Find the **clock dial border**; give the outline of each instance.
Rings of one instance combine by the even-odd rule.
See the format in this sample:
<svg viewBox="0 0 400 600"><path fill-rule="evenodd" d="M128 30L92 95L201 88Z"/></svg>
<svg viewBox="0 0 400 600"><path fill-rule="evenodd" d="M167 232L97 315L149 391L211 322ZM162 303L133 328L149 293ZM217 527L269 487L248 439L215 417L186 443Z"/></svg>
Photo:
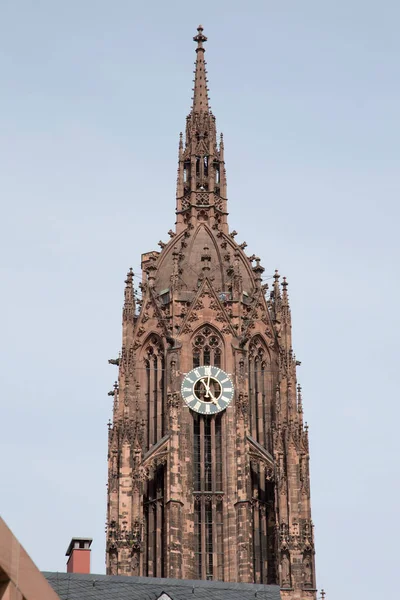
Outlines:
<svg viewBox="0 0 400 600"><path fill-rule="evenodd" d="M199 414L210 416L221 412L230 406L234 396L234 385L231 376L217 366L200 366L193 369L186 374L181 385L181 394L185 403L190 409ZM221 388L221 392L215 402L205 402L198 398L195 393L195 386L199 381L209 377L218 382Z"/></svg>

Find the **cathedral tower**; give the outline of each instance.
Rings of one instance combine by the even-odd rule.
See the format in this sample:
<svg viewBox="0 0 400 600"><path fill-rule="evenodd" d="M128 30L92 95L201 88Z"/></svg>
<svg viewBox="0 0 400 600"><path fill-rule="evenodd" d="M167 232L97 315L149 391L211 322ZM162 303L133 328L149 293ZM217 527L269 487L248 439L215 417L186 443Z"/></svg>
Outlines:
<svg viewBox="0 0 400 600"><path fill-rule="evenodd" d="M113 419L109 426L107 548L107 573L112 574L279 584L283 599L316 599L313 530L310 508L308 429L303 423L302 393L296 378L296 359L292 349L291 316L286 279L275 272L271 289L263 282L263 270L258 257L245 255L246 243L238 244L228 226L226 175L222 134L218 140L215 119L209 107L203 29L200 25L196 37L196 61L193 104L186 121L185 139L180 135L176 203L176 225L168 243L159 242L160 250L143 254L140 294L135 290L132 269L127 273L122 322L123 328L121 357L108 361L118 366L118 379L113 390Z"/></svg>

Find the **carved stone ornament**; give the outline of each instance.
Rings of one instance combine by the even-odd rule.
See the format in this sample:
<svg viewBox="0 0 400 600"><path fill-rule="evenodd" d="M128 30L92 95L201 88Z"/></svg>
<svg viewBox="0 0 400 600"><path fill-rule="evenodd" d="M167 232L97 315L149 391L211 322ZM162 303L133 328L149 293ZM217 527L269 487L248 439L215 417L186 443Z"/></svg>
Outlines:
<svg viewBox="0 0 400 600"><path fill-rule="evenodd" d="M312 587L313 583L312 563L311 556L307 553L305 553L303 557L303 570L304 586L307 587Z"/></svg>
<svg viewBox="0 0 400 600"><path fill-rule="evenodd" d="M110 566L110 575L117 575L118 573L118 554L116 550L113 550L110 554L109 564Z"/></svg>
<svg viewBox="0 0 400 600"><path fill-rule="evenodd" d="M288 523L283 522L280 526L279 531L279 541L280 549L284 551L284 550L288 550L290 546L290 537L289 528L287 524Z"/></svg>
<svg viewBox="0 0 400 600"><path fill-rule="evenodd" d="M208 206L209 204L209 200L208 193L206 192L199 192L197 193L196 194L196 204L199 206Z"/></svg>
<svg viewBox="0 0 400 600"><path fill-rule="evenodd" d="M176 552L181 550L181 544L180 544L176 542L173 542L168 545L168 550L171 551Z"/></svg>
<svg viewBox="0 0 400 600"><path fill-rule="evenodd" d="M302 546L305 551L310 552L314 550L313 531L313 525L311 521L307 520L303 522L302 531Z"/></svg>
<svg viewBox="0 0 400 600"><path fill-rule="evenodd" d="M186 210L190 208L191 204L190 203L190 197L184 197L181 201L182 210Z"/></svg>
<svg viewBox="0 0 400 600"><path fill-rule="evenodd" d="M250 464L254 472L258 472L268 481L275 481L275 474L274 469L271 465L269 461L260 454L250 451L249 454L250 460Z"/></svg>
<svg viewBox="0 0 400 600"><path fill-rule="evenodd" d="M237 396L236 404L240 412L240 413L243 418L247 418L249 410L249 400L248 395L243 393L239 393Z"/></svg>
<svg viewBox="0 0 400 600"><path fill-rule="evenodd" d="M287 491L287 479L285 475L280 475L279 479L278 480L278 485L279 493L282 495L286 495Z"/></svg>
<svg viewBox="0 0 400 600"><path fill-rule="evenodd" d="M149 467L150 465L150 468L153 472L156 471L159 466L164 466L167 462L168 457L168 453L164 451L164 453L156 455L151 461Z"/></svg>
<svg viewBox="0 0 400 600"><path fill-rule="evenodd" d="M283 552L281 556L281 583L282 587L291 587L290 566L290 562L289 557L287 552Z"/></svg>
<svg viewBox="0 0 400 600"><path fill-rule="evenodd" d="M200 298L194 303L193 310L197 311L202 309L204 308L204 304Z"/></svg>
<svg viewBox="0 0 400 600"><path fill-rule="evenodd" d="M149 468L144 466L140 465L135 470L132 475L133 485L134 490L138 490L141 488L141 484L149 478Z"/></svg>
<svg viewBox="0 0 400 600"><path fill-rule="evenodd" d="M182 403L181 398L179 393L168 393L167 398L167 403L168 409L177 409L181 407Z"/></svg>
<svg viewBox="0 0 400 600"><path fill-rule="evenodd" d="M182 333L185 334L192 333L193 330L189 322L188 323L187 321L182 330Z"/></svg>
<svg viewBox="0 0 400 600"><path fill-rule="evenodd" d="M140 548L133 548L131 559L131 573L134 577L139 575L140 561Z"/></svg>

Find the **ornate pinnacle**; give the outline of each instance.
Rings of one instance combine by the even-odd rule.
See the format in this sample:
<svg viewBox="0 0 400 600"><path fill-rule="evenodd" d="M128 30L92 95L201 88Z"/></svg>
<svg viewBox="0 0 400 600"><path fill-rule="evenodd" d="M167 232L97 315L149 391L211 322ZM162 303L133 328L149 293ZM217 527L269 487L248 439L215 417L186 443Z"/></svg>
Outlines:
<svg viewBox="0 0 400 600"><path fill-rule="evenodd" d="M219 145L220 153L220 159L223 164L224 160L224 142L223 133L221 133L220 136L220 147Z"/></svg>
<svg viewBox="0 0 400 600"><path fill-rule="evenodd" d="M252 267L253 273L254 271L256 284L259 288L261 286L262 278L262 273L263 273L265 269L261 266L259 257L255 257L256 265Z"/></svg>
<svg viewBox="0 0 400 600"><path fill-rule="evenodd" d="M303 413L302 398L302 392L301 394L302 389L300 385L300 383L297 387L297 403L298 413L301 414Z"/></svg>
<svg viewBox="0 0 400 600"><path fill-rule="evenodd" d="M155 259L153 259L147 267L146 270L147 277L147 281L149 285L149 287L154 287L156 275L157 268L155 264Z"/></svg>
<svg viewBox="0 0 400 600"><path fill-rule="evenodd" d="M282 287L283 291L282 296L283 303L284 305L288 305L288 291L287 293L288 282L286 281L286 277L283 277Z"/></svg>
<svg viewBox="0 0 400 600"><path fill-rule="evenodd" d="M132 300L133 294L133 278L134 274L132 268L130 268L127 274L127 276L125 280L125 303L126 303Z"/></svg>
<svg viewBox="0 0 400 600"><path fill-rule="evenodd" d="M273 275L274 281L273 288L275 302L279 297L280 299L280 289L279 282L280 276L278 270L275 270L274 277Z"/></svg>
<svg viewBox="0 0 400 600"><path fill-rule="evenodd" d="M130 268L127 274L127 280L126 278L125 282L127 285L132 284L134 274L132 268Z"/></svg>
<svg viewBox="0 0 400 600"><path fill-rule="evenodd" d="M184 178L183 155L183 135L181 131L179 138L178 160L177 179L177 186L176 191L177 199L184 195Z"/></svg>
<svg viewBox="0 0 400 600"><path fill-rule="evenodd" d="M130 268L127 274L125 282L125 291L124 293L125 299L123 311L123 320L132 320L135 315L135 300L133 284L133 280L134 274L132 268Z"/></svg>

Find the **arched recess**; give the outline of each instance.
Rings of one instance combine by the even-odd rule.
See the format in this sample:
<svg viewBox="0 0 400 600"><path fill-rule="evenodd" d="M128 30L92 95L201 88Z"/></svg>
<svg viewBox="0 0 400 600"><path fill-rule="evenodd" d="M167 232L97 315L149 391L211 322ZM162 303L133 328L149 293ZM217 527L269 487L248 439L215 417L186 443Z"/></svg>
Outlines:
<svg viewBox="0 0 400 600"><path fill-rule="evenodd" d="M223 495L225 487L225 480L223 464L224 413L211 416L200 415L193 412L193 461L194 531L194 546L196 575L197 579L224 580L223 504ZM205 365L212 365L223 369L225 360L223 338L217 329L206 322L194 332L191 341L193 368Z"/></svg>
<svg viewBox="0 0 400 600"><path fill-rule="evenodd" d="M144 342L141 357L142 372L141 379L141 384L144 395L146 411L147 435L147 446L148 450L164 436L166 424L165 381L165 350L161 338L156 334L152 332ZM164 506L165 492L165 464L160 464L151 469L149 478L144 482L144 541L143 554L144 560L143 575L157 577L165 577L165 510Z"/></svg>
<svg viewBox="0 0 400 600"><path fill-rule="evenodd" d="M266 477L265 468L257 461L250 462L251 489L253 561L254 583L275 583L276 574L274 553L275 543L275 495L273 482ZM267 345L261 335L256 335L250 340L248 354L249 392L249 409L250 435L265 448L271 452L271 412L273 392L273 376L270 354Z"/></svg>
<svg viewBox="0 0 400 600"><path fill-rule="evenodd" d="M192 364L193 368L205 365L212 365L220 368L224 368L224 342L220 333L216 328L209 324L205 323L195 331L191 339L192 355Z"/></svg>
<svg viewBox="0 0 400 600"><path fill-rule="evenodd" d="M271 361L267 345L260 335L256 335L250 340L248 353L249 391L249 407L250 429L251 437L268 449L270 445L272 382Z"/></svg>
<svg viewBox="0 0 400 600"><path fill-rule="evenodd" d="M142 372L141 377L141 386L144 391L146 421L147 423L147 442L146 446L148 450L161 439L165 432L166 415L165 414L165 351L163 343L160 337L157 334L153 333L148 336L143 346L141 357Z"/></svg>

